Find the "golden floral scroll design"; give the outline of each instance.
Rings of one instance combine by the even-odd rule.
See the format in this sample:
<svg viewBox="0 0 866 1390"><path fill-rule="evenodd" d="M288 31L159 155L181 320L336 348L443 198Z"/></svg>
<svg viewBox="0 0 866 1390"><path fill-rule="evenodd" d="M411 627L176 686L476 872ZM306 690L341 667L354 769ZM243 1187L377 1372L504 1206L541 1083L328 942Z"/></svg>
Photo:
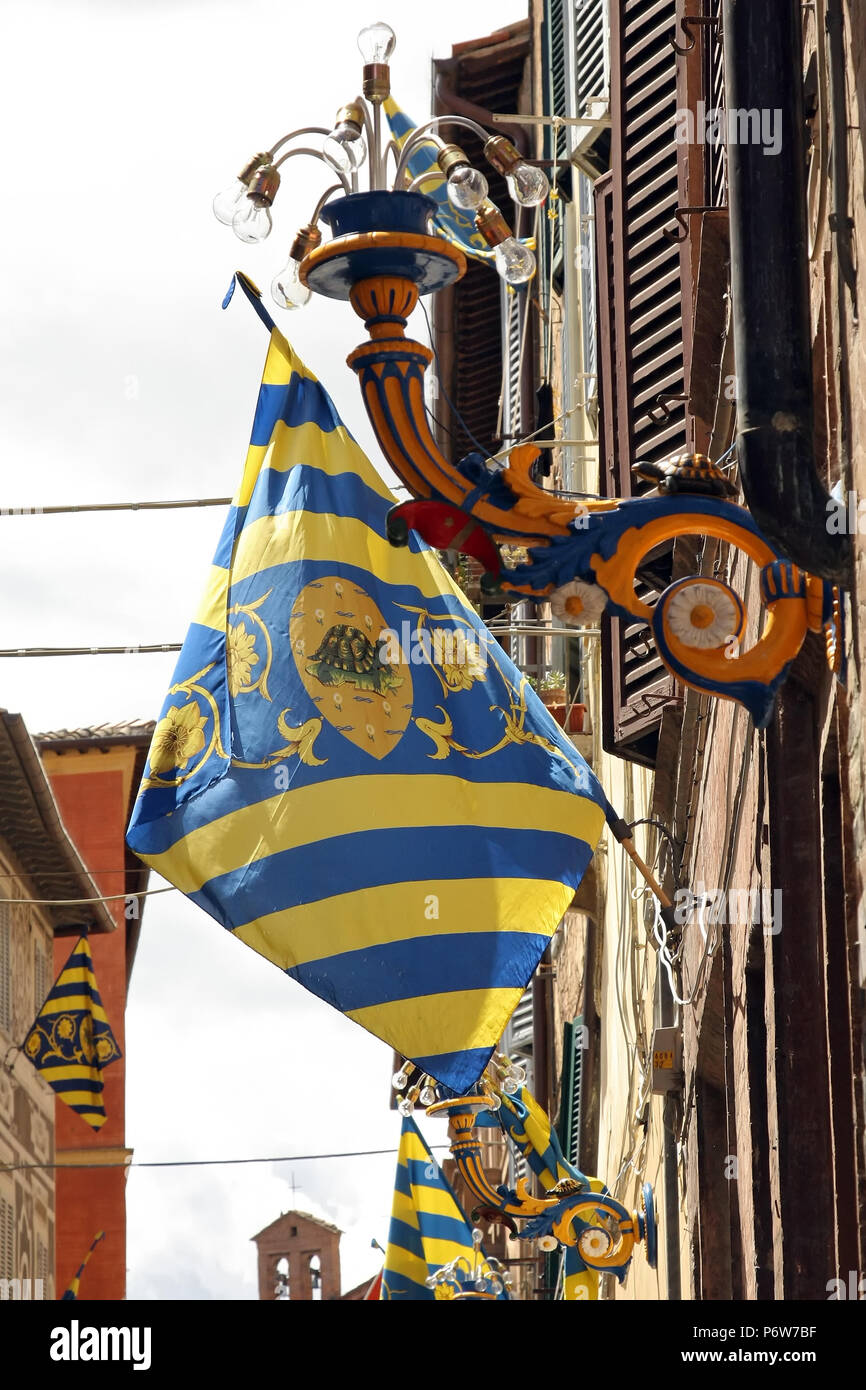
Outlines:
<svg viewBox="0 0 866 1390"><path fill-rule="evenodd" d="M228 762L228 755L222 746L219 711L214 696L201 682L217 664L213 662L187 679L174 684L169 691L169 695L183 694L189 697L189 702L181 706L171 706L156 725L149 754L149 775L142 780L141 789L177 787L195 776L214 752ZM214 721L209 738L204 733L208 718L193 695L199 696L207 706ZM177 768L185 768L193 760L193 766L174 778L163 775Z"/></svg>
<svg viewBox="0 0 866 1390"><path fill-rule="evenodd" d="M290 708L285 708L277 718L277 726L286 742L284 746L267 755L262 762L247 762L232 758L232 766L252 770L262 770L270 768L296 754L303 763L309 766L323 766L328 759L317 757L314 748L315 741L321 732L323 725L323 718L313 717L296 726L290 726L285 718L290 712Z"/></svg>
<svg viewBox="0 0 866 1390"><path fill-rule="evenodd" d="M477 680L484 681L487 661L495 668L508 698L508 707L498 704L488 705L489 713L502 713L505 729L498 741L485 750L472 749L460 743L454 736L453 722L444 705L435 705L442 721L424 716L416 716L413 721L420 732L432 741L435 750L427 756L435 760L446 759L452 752L477 761L494 755L510 744L535 744L564 762L580 776L581 768L564 750L551 740L526 727L528 679L521 675L517 686L509 679L497 658L498 645L488 633L480 632L472 621L451 613L435 615L426 609L407 605L396 605L416 615L415 633L425 631L427 621L441 623L443 619L470 630L472 641L465 644L466 660L462 666L452 666L446 661L436 662L435 657L429 663L440 682L445 698L470 690ZM431 638L448 629L432 628ZM478 651L483 642L483 653Z"/></svg>
<svg viewBox="0 0 866 1390"><path fill-rule="evenodd" d="M256 633L248 632L245 623L227 624L226 634L227 638L226 659L229 690L232 697L258 691L267 702L272 700L267 683L273 660L272 642L267 627L257 612L274 591L270 589L258 599L245 604L235 603L228 611L227 618L244 616L258 629L264 642L265 658L258 676L252 681L252 667L260 664L261 658L255 649Z"/></svg>

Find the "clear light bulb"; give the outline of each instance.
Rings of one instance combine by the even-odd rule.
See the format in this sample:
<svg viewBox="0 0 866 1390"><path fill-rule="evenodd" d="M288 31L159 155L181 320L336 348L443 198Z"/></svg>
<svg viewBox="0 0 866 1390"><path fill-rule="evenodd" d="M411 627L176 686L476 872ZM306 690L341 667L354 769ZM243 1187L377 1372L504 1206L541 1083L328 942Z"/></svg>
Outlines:
<svg viewBox="0 0 866 1390"><path fill-rule="evenodd" d="M241 180L236 178L232 183L214 197L212 207L215 216L220 223L231 226L235 215L238 211L241 200L247 191L247 187Z"/></svg>
<svg viewBox="0 0 866 1390"><path fill-rule="evenodd" d="M461 164L452 170L447 181L447 196L452 205L458 210L476 211L488 194L488 183L483 173L467 164Z"/></svg>
<svg viewBox="0 0 866 1390"><path fill-rule="evenodd" d="M423 1106L430 1106L435 1103L436 1095L435 1090L429 1085L421 1089L419 1100Z"/></svg>
<svg viewBox="0 0 866 1390"><path fill-rule="evenodd" d="M549 192L549 182L546 175L541 169L521 161L507 176L506 181L510 196L519 206L533 207L543 203Z"/></svg>
<svg viewBox="0 0 866 1390"><path fill-rule="evenodd" d="M347 175L358 170L365 162L367 153L361 130L351 122L344 121L338 124L332 132L324 139L322 149L327 160L336 168Z"/></svg>
<svg viewBox="0 0 866 1390"><path fill-rule="evenodd" d="M232 220L232 228L236 236L244 242L253 244L263 241L270 234L272 227L272 219L270 209L265 203L257 203L249 194L241 203Z"/></svg>
<svg viewBox="0 0 866 1390"><path fill-rule="evenodd" d="M277 274L271 285L271 296L280 307L288 310L302 307L308 303L312 296L312 291L302 283L299 277L300 261L290 258L285 268Z"/></svg>
<svg viewBox="0 0 866 1390"><path fill-rule="evenodd" d="M527 247L513 237L509 237L494 247L494 260L497 272L504 281L512 286L527 283L535 273L536 263L534 253Z"/></svg>
<svg viewBox="0 0 866 1390"><path fill-rule="evenodd" d="M395 1090L402 1091L408 1082L408 1073L404 1070L400 1068L392 1077L392 1086Z"/></svg>
<svg viewBox="0 0 866 1390"><path fill-rule="evenodd" d="M387 64L394 50L396 39L394 32L388 25L380 21L361 30L357 39L358 49L366 65Z"/></svg>

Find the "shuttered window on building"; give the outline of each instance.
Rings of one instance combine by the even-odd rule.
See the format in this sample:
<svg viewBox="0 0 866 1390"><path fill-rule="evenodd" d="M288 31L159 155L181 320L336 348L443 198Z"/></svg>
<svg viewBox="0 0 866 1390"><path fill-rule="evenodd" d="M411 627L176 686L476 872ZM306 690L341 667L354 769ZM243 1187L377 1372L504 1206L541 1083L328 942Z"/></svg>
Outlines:
<svg viewBox="0 0 866 1390"><path fill-rule="evenodd" d="M498 447L499 404L502 378L500 280L491 263L468 259L465 277L432 299L431 309L442 391L436 405L436 416L443 424L438 436L440 446L454 462L480 445L494 453ZM510 25L505 38L499 43L487 39L461 45L457 56L433 62L436 81L444 87L434 104L435 115L455 110L449 92L486 113L516 113L519 109L530 44L529 24ZM514 225L515 212L503 176L487 165L479 138L469 129L443 126L440 134L457 139L474 166L485 171L492 198ZM533 225L525 214L518 235L530 235ZM525 360L528 369L533 360L533 344L529 343Z"/></svg>
<svg viewBox="0 0 866 1390"><path fill-rule="evenodd" d="M11 915L9 905L0 903L0 1027L9 1035L12 1025L12 992L11 969Z"/></svg>
<svg viewBox="0 0 866 1390"><path fill-rule="evenodd" d="M37 1236L36 1247L36 1278L41 1281L42 1299L48 1300L50 1296L49 1287L49 1281L50 1275L48 1246Z"/></svg>
<svg viewBox="0 0 866 1390"><path fill-rule="evenodd" d="M572 1163L579 1166L582 1116L581 1097L584 1042L583 1018L580 1016L573 1021L564 1025L563 1058L560 1111L558 1125L558 1136L564 1156Z"/></svg>
<svg viewBox="0 0 866 1390"><path fill-rule="evenodd" d="M15 1232L14 1209L13 1203L0 1194L0 1279L11 1279L16 1277L15 1262Z"/></svg>
<svg viewBox="0 0 866 1390"><path fill-rule="evenodd" d="M34 942L34 1017L40 1010L51 988L52 982L47 953L43 944L37 938Z"/></svg>
<svg viewBox="0 0 866 1390"><path fill-rule="evenodd" d="M520 1063L526 1070L526 1086L530 1091L534 1091L533 1056L533 986L531 981L508 1023L502 1041L502 1049L512 1061ZM520 1178L528 1178L529 1171L526 1159L509 1143L508 1184L513 1187Z"/></svg>
<svg viewBox="0 0 866 1390"><path fill-rule="evenodd" d="M676 55L670 43L677 18L676 0L612 0L610 11L611 106L612 122L611 172L595 184L601 426L600 490L607 496L631 497L647 489L632 476L631 465L641 459L659 460L686 450L690 443L685 409L680 247L663 233L673 227L678 201L678 148L673 138L677 105ZM603 743L608 752L647 765L654 765L662 710L676 696L673 680L661 663L646 624L607 617L603 624ZM654 551L638 574L637 595L651 605L671 579L672 545Z"/></svg>

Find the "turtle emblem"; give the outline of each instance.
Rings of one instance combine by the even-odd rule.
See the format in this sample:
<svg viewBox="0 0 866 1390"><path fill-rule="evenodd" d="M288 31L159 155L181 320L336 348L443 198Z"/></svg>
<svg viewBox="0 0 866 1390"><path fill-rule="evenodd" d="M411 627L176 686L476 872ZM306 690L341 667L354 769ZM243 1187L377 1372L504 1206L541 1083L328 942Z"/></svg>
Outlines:
<svg viewBox="0 0 866 1390"><path fill-rule="evenodd" d="M737 489L713 461L703 454L683 454L656 462L644 460L632 465L632 472L645 481L655 482L660 492L670 494L682 493L724 497L736 495Z"/></svg>
<svg viewBox="0 0 866 1390"><path fill-rule="evenodd" d="M337 624L328 628L318 648L306 663L306 672L324 686L331 687L342 684L354 685L358 690L369 691L384 697L400 688L404 679L383 659L381 646L373 643L368 634L349 624Z"/></svg>

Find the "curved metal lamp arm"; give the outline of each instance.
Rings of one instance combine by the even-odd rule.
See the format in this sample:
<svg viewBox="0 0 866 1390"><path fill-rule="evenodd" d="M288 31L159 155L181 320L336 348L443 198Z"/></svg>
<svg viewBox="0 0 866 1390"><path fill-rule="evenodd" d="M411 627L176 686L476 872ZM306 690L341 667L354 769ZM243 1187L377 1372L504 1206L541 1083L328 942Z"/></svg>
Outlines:
<svg viewBox="0 0 866 1390"><path fill-rule="evenodd" d="M437 168L429 170L415 178L408 187L408 192L412 192L419 191L424 184L432 182L440 183L446 181L446 176Z"/></svg>
<svg viewBox="0 0 866 1390"><path fill-rule="evenodd" d="M316 224L319 220L324 206L333 193L339 192L345 188L345 184L339 183L331 186L322 194L317 203L310 220L312 224Z"/></svg>
<svg viewBox="0 0 866 1390"><path fill-rule="evenodd" d="M314 134L328 135L331 132L326 128L310 126L297 129L284 136L271 147L268 152L272 159L279 150L291 140L301 135Z"/></svg>
<svg viewBox="0 0 866 1390"><path fill-rule="evenodd" d="M299 147L288 151L277 160L274 167L278 168L289 159L298 155L306 155L314 157L326 164L329 170L338 177L346 194L351 193L352 189L348 180L342 172L336 169L326 158L322 152L311 147Z"/></svg>
<svg viewBox="0 0 866 1390"><path fill-rule="evenodd" d="M470 129L486 143L490 138L490 133L475 121L463 116L450 115L433 118L416 129L412 137L404 146L397 169L394 187L400 189L401 179L405 178L406 167L409 159L417 147L424 143L445 144L438 136L431 133L441 124L457 125Z"/></svg>

